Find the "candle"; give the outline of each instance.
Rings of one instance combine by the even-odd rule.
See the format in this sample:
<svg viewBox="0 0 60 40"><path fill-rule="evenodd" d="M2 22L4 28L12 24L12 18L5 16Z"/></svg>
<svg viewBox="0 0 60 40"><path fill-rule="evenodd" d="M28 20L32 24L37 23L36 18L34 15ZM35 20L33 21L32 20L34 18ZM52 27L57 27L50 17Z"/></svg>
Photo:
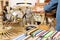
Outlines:
<svg viewBox="0 0 60 40"><path fill-rule="evenodd" d="M33 37L37 34L43 30L38 30L36 31L31 34Z"/></svg>
<svg viewBox="0 0 60 40"><path fill-rule="evenodd" d="M20 35L17 37L12 40L21 40L26 37L26 34L21 34L23 35Z"/></svg>
<svg viewBox="0 0 60 40"><path fill-rule="evenodd" d="M47 31L47 32L39 36L42 37L50 32L51 31Z"/></svg>
<svg viewBox="0 0 60 40"><path fill-rule="evenodd" d="M37 28L35 28L35 29L27 31L27 33L28 35L32 33L37 30L39 29Z"/></svg>
<svg viewBox="0 0 60 40"><path fill-rule="evenodd" d="M49 33L44 36L44 38L48 38L50 36L55 32L51 31Z"/></svg>
<svg viewBox="0 0 60 40"><path fill-rule="evenodd" d="M45 30L41 32L36 35L37 36L39 36L47 32L46 30Z"/></svg>

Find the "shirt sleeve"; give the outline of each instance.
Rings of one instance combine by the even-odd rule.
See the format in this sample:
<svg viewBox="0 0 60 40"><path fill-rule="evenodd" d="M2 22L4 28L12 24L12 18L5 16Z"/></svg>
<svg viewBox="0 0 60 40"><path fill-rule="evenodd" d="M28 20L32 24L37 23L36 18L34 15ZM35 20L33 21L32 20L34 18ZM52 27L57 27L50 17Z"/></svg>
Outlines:
<svg viewBox="0 0 60 40"><path fill-rule="evenodd" d="M51 10L56 8L58 4L58 0L51 0L48 4L44 6L44 10L48 12L52 11Z"/></svg>

